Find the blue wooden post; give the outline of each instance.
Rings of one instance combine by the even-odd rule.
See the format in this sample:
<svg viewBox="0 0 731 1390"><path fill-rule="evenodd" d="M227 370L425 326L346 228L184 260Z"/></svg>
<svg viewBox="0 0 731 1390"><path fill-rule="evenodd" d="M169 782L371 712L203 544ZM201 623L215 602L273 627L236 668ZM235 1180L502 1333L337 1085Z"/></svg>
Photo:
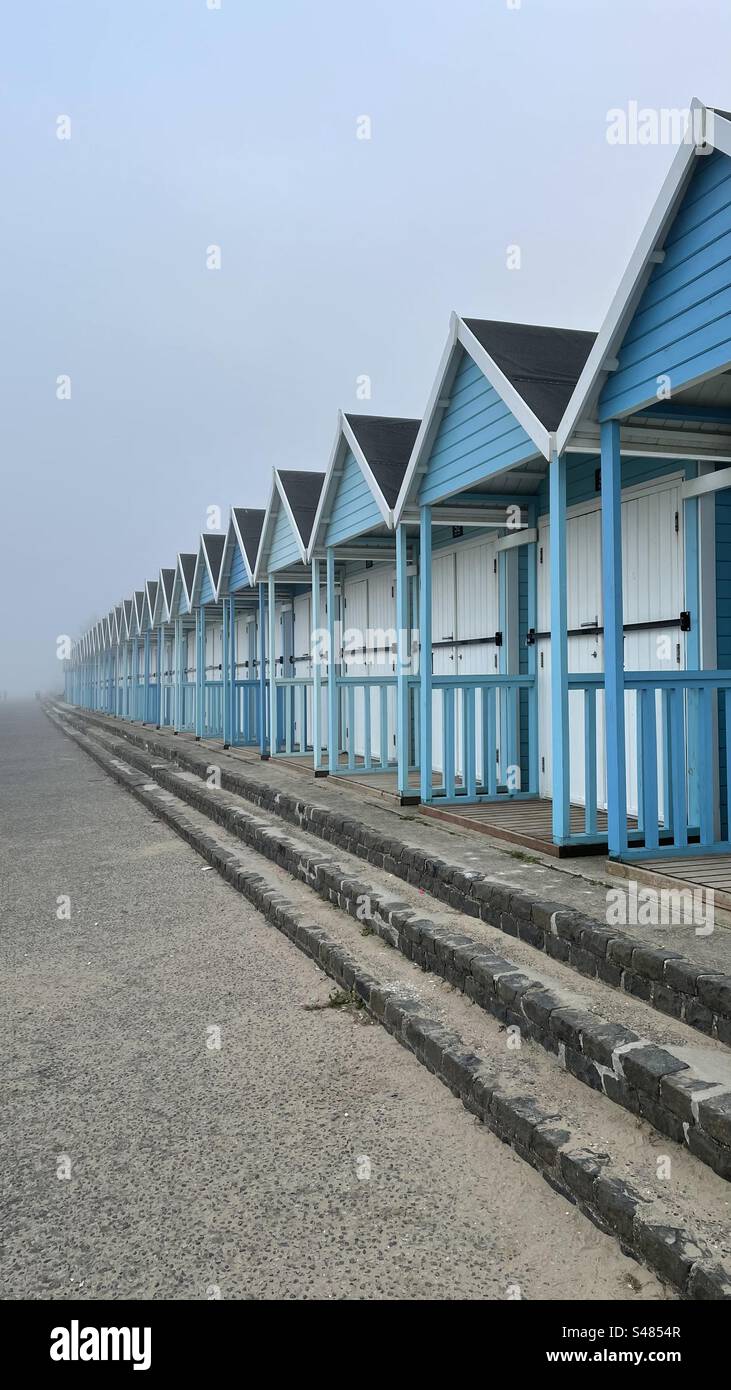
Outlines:
<svg viewBox="0 0 731 1390"><path fill-rule="evenodd" d="M266 675L266 633L267 625L266 602L266 589L264 583L260 583L258 590L259 601L258 612L258 645L259 675L258 706L259 742L260 757L264 758L268 757L267 724L267 703L266 696L267 692Z"/></svg>
<svg viewBox="0 0 731 1390"><path fill-rule="evenodd" d="M274 574L270 574L268 578L268 638L269 660L269 747L271 757L276 756L278 749L278 712L276 674L276 590Z"/></svg>
<svg viewBox="0 0 731 1390"><path fill-rule="evenodd" d="M314 770L316 775L321 774L322 740L321 722L322 718L321 696L322 684L322 634L320 560L313 556L311 571L312 590L311 595L311 626L310 643L312 674L312 733Z"/></svg>
<svg viewBox="0 0 731 1390"><path fill-rule="evenodd" d="M610 420L601 424L601 481L603 601L605 659L605 714L607 769L608 838L610 856L620 856L627 848L626 772L625 735L621 503L621 473L620 426L618 421Z"/></svg>
<svg viewBox="0 0 731 1390"><path fill-rule="evenodd" d="M196 657L195 688L196 692L195 705L195 736L198 740L202 737L203 731L205 664L205 608L199 604L195 611Z"/></svg>
<svg viewBox="0 0 731 1390"><path fill-rule="evenodd" d="M431 507L423 506L420 510L419 602L420 646L419 668L420 682L420 785L422 802L430 802L432 794L432 548Z"/></svg>
<svg viewBox="0 0 731 1390"><path fill-rule="evenodd" d="M538 794L539 782L538 714L537 671L537 644L534 640L527 648L527 668L533 682L528 694L528 791L534 794ZM527 627L535 633L537 627L537 545L534 541L527 546ZM535 505L531 504L528 517L528 526L535 527L536 522Z"/></svg>
<svg viewBox="0 0 731 1390"><path fill-rule="evenodd" d="M174 676L175 684L173 722L173 726L176 732L181 728L183 713L183 658L182 619L179 615L175 617L174 624Z"/></svg>
<svg viewBox="0 0 731 1390"><path fill-rule="evenodd" d="M148 722L150 714L150 633L148 629L144 635L144 682L142 712L143 722Z"/></svg>
<svg viewBox="0 0 731 1390"><path fill-rule="evenodd" d="M337 690L336 679L338 666L336 644L335 560L334 547L328 547L326 553L326 597L328 640L328 731L327 735L328 751L328 765L330 773L337 772L339 751L338 744Z"/></svg>
<svg viewBox="0 0 731 1390"><path fill-rule="evenodd" d="M397 637L397 707L396 711L397 741L397 780L398 792L401 797L407 796L409 789L409 753L410 741L409 718L409 690L408 679L411 672L411 639L409 619L409 595L407 569L407 533L404 524L399 524L396 529L396 615Z"/></svg>
<svg viewBox="0 0 731 1390"><path fill-rule="evenodd" d="M232 704L231 656L232 646L231 613L228 599L222 599L222 728L224 748L229 748L232 738L231 726Z"/></svg>
<svg viewBox="0 0 731 1390"><path fill-rule="evenodd" d="M562 844L570 837L570 782L568 684L567 592L566 533L566 457L553 454L550 461L549 489L550 540L551 632L551 717L552 739L552 830L554 843Z"/></svg>
<svg viewBox="0 0 731 1390"><path fill-rule="evenodd" d="M689 611L691 626L686 638L686 670L701 670L700 621L699 519L698 498L692 498L683 503L685 564L685 607ZM689 690L687 696L687 767L688 823L698 827L700 819L700 807L704 789L699 779L699 761L702 739L699 724L700 699L698 691ZM698 470L696 464L686 470L687 476L696 476Z"/></svg>
<svg viewBox="0 0 731 1390"><path fill-rule="evenodd" d="M165 647L164 640L165 629L162 624L158 627L157 640L157 700L156 721L158 729L161 725L163 720L163 678L164 656Z"/></svg>

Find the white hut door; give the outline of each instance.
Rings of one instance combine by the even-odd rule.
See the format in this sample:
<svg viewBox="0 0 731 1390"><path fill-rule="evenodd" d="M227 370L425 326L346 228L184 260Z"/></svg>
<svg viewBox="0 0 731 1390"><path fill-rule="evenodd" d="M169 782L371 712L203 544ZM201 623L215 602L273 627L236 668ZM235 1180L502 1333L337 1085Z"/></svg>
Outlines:
<svg viewBox="0 0 731 1390"><path fill-rule="evenodd" d="M433 644L432 665L433 675L454 676L456 668L455 653L456 621L456 588L454 552L434 556L432 567L432 640ZM432 767L435 772L444 772L443 743L443 697L438 691L432 698Z"/></svg>
<svg viewBox="0 0 731 1390"><path fill-rule="evenodd" d="M344 584L343 621L343 675L350 677L363 677L369 674L366 658L366 636L368 624L368 583L365 577L348 580ZM341 723L344 748L353 747L356 758L363 758L365 754L364 693L362 687L355 690L352 727L349 714L350 703L347 696L343 697L341 705Z"/></svg>
<svg viewBox="0 0 731 1390"><path fill-rule="evenodd" d="M455 551L456 576L455 657L454 674L458 676L481 675L497 675L499 670L499 648L486 640L494 636L499 627L499 590L497 544L495 539L464 545ZM478 786L484 778L482 738L477 739L477 731L482 729L482 695L478 691L475 698L475 718L472 730L465 733L476 743L476 762ZM456 742L455 765L458 777L462 777L465 728L463 698L458 693L455 714L455 736ZM496 727L499 735L499 702L496 702Z"/></svg>
<svg viewBox="0 0 731 1390"><path fill-rule="evenodd" d="M368 573L368 623L366 647L367 673L374 677L390 677L395 674L396 664L395 639L395 570L381 566ZM389 686L386 690L386 755L388 761L394 761L396 754L396 689ZM371 753L374 760L381 757L381 691L375 686L370 695L371 723Z"/></svg>
<svg viewBox="0 0 731 1390"><path fill-rule="evenodd" d="M296 596L294 602L293 662L291 675L299 679L308 679L311 675L310 646L310 617L311 601L309 593ZM295 744L302 753L311 740L312 726L312 688L307 687L303 699L300 690L295 690L295 727L294 732ZM302 728L303 714L306 718L306 728Z"/></svg>

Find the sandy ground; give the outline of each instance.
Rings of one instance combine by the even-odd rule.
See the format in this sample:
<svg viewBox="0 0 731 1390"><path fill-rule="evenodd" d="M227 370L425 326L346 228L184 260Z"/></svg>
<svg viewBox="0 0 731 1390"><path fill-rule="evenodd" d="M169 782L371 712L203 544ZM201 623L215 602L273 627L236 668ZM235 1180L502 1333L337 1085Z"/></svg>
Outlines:
<svg viewBox="0 0 731 1390"><path fill-rule="evenodd" d="M0 705L0 838L5 902L2 916L4 1103L2 1298L439 1298L663 1298L659 1284L466 1113L457 1101L382 1029L345 1010L325 1008L332 984L196 856L48 723L37 706ZM56 917L60 895L70 898L70 920Z"/></svg>

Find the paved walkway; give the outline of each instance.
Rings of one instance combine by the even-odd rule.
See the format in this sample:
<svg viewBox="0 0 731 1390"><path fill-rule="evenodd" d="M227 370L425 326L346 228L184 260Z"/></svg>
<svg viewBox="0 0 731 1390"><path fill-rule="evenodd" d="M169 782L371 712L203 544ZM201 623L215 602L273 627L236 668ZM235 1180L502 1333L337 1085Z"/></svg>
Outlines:
<svg viewBox="0 0 731 1390"><path fill-rule="evenodd" d="M8 900L3 918L6 1079L2 1132L5 1181L2 1298L94 1297L227 1298L506 1298L517 1285L523 1298L661 1298L659 1285L481 1126L385 1031L346 1011L324 1007L332 988L324 976L179 841L57 731L34 705L0 707L0 835ZM57 917L58 899L69 898L70 918Z"/></svg>

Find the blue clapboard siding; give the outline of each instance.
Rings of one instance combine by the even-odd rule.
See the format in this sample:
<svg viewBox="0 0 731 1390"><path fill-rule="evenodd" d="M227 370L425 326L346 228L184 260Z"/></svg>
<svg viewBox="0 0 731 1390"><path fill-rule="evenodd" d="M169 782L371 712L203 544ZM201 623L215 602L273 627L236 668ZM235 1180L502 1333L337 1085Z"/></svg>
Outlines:
<svg viewBox="0 0 731 1390"><path fill-rule="evenodd" d="M230 570L229 581L229 587L232 592L240 589L249 587L249 579L245 564L237 538L234 537L234 546Z"/></svg>
<svg viewBox="0 0 731 1390"><path fill-rule="evenodd" d="M270 571L275 571L293 563L301 563L301 555L298 543L284 508L280 501L279 508L272 534L269 550L268 567Z"/></svg>
<svg viewBox="0 0 731 1390"><path fill-rule="evenodd" d="M493 474L536 455L536 446L468 354L464 352L450 392L450 403L443 415L433 443L419 493L419 504L433 503L477 483Z"/></svg>
<svg viewBox="0 0 731 1390"><path fill-rule="evenodd" d="M326 545L335 545L351 537L360 535L384 522L369 486L352 452L348 450L344 463L342 474L338 481L330 509L330 520L326 534Z"/></svg>
<svg viewBox="0 0 731 1390"><path fill-rule="evenodd" d="M716 493L715 530L717 629L717 668L723 670L731 669L731 491L723 490ZM728 822L726 808L727 783L726 770L726 756L727 732L723 701L719 701L719 733L720 759L719 778L722 838L727 838Z"/></svg>
<svg viewBox="0 0 731 1390"><path fill-rule="evenodd" d="M610 375L600 398L599 420L605 420L656 401L659 375L668 375L673 393L702 375L723 369L731 360L731 160L719 151L709 156L697 156L694 171L664 244L665 260L654 268L618 354L620 368Z"/></svg>
<svg viewBox="0 0 731 1390"><path fill-rule="evenodd" d="M599 455L578 455L568 454L567 459L567 506L573 506L595 499L599 495L595 486L597 469L600 465ZM683 464L671 459L622 457L622 487L627 489L683 470ZM546 478L538 493L538 515L545 515L549 512L548 482Z"/></svg>

